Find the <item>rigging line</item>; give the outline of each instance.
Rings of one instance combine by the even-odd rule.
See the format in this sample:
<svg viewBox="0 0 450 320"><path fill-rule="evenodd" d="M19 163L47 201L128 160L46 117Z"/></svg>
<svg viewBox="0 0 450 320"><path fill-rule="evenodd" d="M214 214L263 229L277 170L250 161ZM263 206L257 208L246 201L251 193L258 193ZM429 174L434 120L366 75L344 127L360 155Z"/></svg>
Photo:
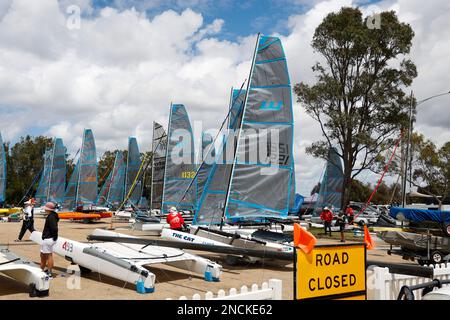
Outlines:
<svg viewBox="0 0 450 320"><path fill-rule="evenodd" d="M212 148L214 146L217 139L222 131L223 127L230 115L233 107L230 107L228 112L220 127L220 128L213 141L209 146L207 153L206 151L207 156L209 155ZM190 183L188 187L186 188L184 193L177 203L177 207L179 205L186 195L188 191L197 177L200 171L205 163L205 161L202 161L201 165L200 165ZM233 106L239 97L245 84L247 80L248 79L245 79L240 88L238 93L236 97L232 103L231 106Z"/></svg>
<svg viewBox="0 0 450 320"><path fill-rule="evenodd" d="M391 156L389 160L384 169L384 171L378 182L376 186L366 203L361 209L358 213L358 214L354 216L353 220L355 219L366 210L371 200L377 191L385 175L388 170L391 163L394 157L396 151L399 145L399 144L403 138L404 133L403 129L400 134L400 136L395 144L395 146Z"/></svg>

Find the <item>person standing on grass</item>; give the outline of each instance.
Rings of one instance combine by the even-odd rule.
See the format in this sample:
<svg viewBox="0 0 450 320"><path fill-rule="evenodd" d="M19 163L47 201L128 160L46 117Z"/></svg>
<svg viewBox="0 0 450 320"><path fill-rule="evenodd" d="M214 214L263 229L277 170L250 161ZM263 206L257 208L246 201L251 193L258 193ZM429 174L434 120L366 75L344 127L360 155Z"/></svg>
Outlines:
<svg viewBox="0 0 450 320"><path fill-rule="evenodd" d="M25 204L25 208L23 210L23 216L22 220L23 220L22 226L18 236L18 239L15 240L15 242L20 242L28 229L31 233L35 231L34 226L34 210L35 200L32 198L30 199L23 204Z"/></svg>
<svg viewBox="0 0 450 320"><path fill-rule="evenodd" d="M42 242L40 251L41 263L41 269L45 272L51 277L54 263L53 256L53 248L58 238L58 224L59 218L56 212L56 205L52 202L47 202L44 208L45 212L47 215L45 222L44 228L42 234Z"/></svg>
<svg viewBox="0 0 450 320"><path fill-rule="evenodd" d="M349 224L353 224L354 218L354 212L353 207L352 209L350 205L347 205L345 213L347 217L348 221Z"/></svg>
<svg viewBox="0 0 450 320"><path fill-rule="evenodd" d="M344 212L340 211L337 217L337 225L339 226L340 230L341 242L345 242L345 235L344 233L345 227L347 223L347 216Z"/></svg>
<svg viewBox="0 0 450 320"><path fill-rule="evenodd" d="M327 233L327 229L329 232L330 237L331 235L331 223L333 219L333 214L329 208L328 207L324 207L324 208L321 214L320 213L320 218L324 223L325 236Z"/></svg>

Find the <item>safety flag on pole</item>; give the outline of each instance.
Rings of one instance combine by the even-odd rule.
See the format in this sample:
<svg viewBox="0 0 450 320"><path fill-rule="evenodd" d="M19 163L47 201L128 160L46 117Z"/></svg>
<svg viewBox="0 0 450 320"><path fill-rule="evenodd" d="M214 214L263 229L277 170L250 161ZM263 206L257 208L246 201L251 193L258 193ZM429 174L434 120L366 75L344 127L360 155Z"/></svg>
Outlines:
<svg viewBox="0 0 450 320"><path fill-rule="evenodd" d="M375 248L375 244L372 238L366 225L364 225L364 242L366 245L367 250L370 250Z"/></svg>
<svg viewBox="0 0 450 320"><path fill-rule="evenodd" d="M317 240L314 235L309 232L302 227L297 223L294 223L294 245L295 247L299 247L303 252L307 254L312 251L317 242Z"/></svg>

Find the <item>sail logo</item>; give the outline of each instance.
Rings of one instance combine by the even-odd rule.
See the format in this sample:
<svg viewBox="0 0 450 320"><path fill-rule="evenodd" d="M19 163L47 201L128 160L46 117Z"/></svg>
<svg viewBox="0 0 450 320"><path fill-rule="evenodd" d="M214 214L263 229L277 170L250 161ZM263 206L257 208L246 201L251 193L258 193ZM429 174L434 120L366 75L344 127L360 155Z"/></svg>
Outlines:
<svg viewBox="0 0 450 320"><path fill-rule="evenodd" d="M278 101L277 105L275 102L276 101L269 101L271 102L264 101L261 103L260 110L267 110L278 111L282 109L283 105L283 101Z"/></svg>

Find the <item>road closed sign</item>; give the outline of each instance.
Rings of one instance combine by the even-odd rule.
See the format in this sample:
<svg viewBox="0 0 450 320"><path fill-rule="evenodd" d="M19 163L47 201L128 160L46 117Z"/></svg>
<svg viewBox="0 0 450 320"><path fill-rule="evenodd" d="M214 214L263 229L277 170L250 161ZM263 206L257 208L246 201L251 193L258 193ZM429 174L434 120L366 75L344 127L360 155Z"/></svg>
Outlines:
<svg viewBox="0 0 450 320"><path fill-rule="evenodd" d="M296 249L294 279L295 297L297 300L314 299L366 299L366 249L364 244L351 244L347 245L317 245L310 253L306 254L301 249Z"/></svg>

